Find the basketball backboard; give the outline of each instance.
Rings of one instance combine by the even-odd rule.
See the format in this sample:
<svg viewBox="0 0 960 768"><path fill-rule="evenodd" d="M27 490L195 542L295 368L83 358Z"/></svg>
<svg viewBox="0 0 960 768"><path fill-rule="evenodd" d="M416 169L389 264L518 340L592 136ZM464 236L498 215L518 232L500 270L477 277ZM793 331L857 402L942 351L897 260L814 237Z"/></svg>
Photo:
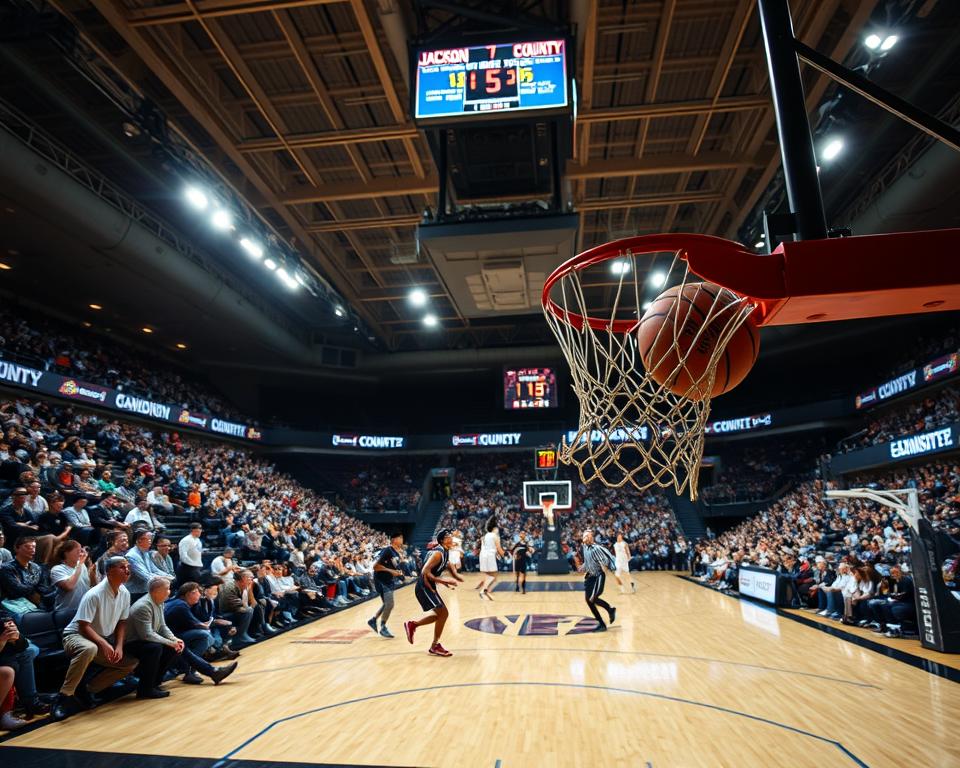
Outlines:
<svg viewBox="0 0 960 768"><path fill-rule="evenodd" d="M523 507L527 510L544 510L544 501L552 502L551 506L553 510L564 510L572 508L572 481L524 481L523 486Z"/></svg>

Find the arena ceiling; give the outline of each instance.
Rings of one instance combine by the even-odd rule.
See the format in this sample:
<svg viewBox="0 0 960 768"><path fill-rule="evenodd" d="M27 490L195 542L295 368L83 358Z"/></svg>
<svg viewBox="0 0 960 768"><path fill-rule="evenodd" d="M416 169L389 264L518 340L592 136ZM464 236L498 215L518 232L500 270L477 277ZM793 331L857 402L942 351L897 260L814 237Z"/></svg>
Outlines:
<svg viewBox="0 0 960 768"><path fill-rule="evenodd" d="M174 127L334 285L389 350L480 347L547 342L547 327L534 316L470 319L461 315L429 259L410 260L423 210L436 206L438 177L425 137L411 122L402 42L423 19L423 4L393 0L49 0L115 72L158 104ZM574 157L566 169L570 200L579 217L580 248L631 234L688 231L733 237L769 188L780 165L755 0L546 1L526 4L525 11L576 26L579 102ZM852 57L880 0L795 0L791 3L797 37L839 62ZM442 332L428 334L405 299L413 286L424 287L442 323ZM804 70L808 109L814 111L829 92L826 76ZM453 3L430 2L432 18L439 24ZM938 0L927 0L920 10L929 13Z"/></svg>

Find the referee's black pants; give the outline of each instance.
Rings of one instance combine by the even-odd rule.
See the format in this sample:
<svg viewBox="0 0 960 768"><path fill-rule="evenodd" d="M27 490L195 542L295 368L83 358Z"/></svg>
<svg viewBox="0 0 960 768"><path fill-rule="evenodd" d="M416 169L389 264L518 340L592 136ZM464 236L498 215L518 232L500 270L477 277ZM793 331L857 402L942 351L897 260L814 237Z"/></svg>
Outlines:
<svg viewBox="0 0 960 768"><path fill-rule="evenodd" d="M601 598L605 585L605 581L606 575L604 571L596 575L587 574L585 578L585 596L587 604L597 622L602 626L606 625L597 609L597 606L604 608L608 614L612 614L611 606Z"/></svg>

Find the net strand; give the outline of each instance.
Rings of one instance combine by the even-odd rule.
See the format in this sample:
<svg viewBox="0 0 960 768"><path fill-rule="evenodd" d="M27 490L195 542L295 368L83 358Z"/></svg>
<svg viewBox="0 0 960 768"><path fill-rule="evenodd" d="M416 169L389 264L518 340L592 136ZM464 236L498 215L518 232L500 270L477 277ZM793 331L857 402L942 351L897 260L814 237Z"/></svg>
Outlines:
<svg viewBox="0 0 960 768"><path fill-rule="evenodd" d="M559 315L545 307L543 313L570 367L573 387L580 406L578 430L571 441L564 437L558 450L559 461L576 466L584 484L597 480L614 489L629 484L641 491L656 485L696 498L707 422L717 366L731 338L755 308L747 300L726 291L718 291L694 335L685 342L689 351L702 342L713 345L708 364L699 377L688 365L689 352L682 355L679 335L704 287L694 285L681 249L673 253L665 284L674 285L675 297L669 311L676 313L676 322L660 324L651 349L664 349L657 360L650 360L652 371L668 365L667 383L684 374L692 383L682 396L655 381L641 360L637 334L644 311L636 254L618 250L619 276L612 295L609 321L599 330L578 319L594 317L584 286L582 269L572 269L557 282L552 293L561 311ZM625 333L614 332L615 323L625 312L634 322Z"/></svg>

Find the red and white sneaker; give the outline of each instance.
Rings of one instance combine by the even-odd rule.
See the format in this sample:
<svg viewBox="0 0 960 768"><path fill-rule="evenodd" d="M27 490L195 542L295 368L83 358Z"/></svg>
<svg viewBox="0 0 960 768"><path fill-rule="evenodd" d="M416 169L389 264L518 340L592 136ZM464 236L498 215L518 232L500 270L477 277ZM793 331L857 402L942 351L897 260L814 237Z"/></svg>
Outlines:
<svg viewBox="0 0 960 768"><path fill-rule="evenodd" d="M438 643L434 643L430 648L428 652L432 655L440 656L445 657L449 657L453 655L453 654L445 649Z"/></svg>
<svg viewBox="0 0 960 768"><path fill-rule="evenodd" d="M416 625L414 621L407 621L403 624L407 639L410 644L413 644Z"/></svg>

